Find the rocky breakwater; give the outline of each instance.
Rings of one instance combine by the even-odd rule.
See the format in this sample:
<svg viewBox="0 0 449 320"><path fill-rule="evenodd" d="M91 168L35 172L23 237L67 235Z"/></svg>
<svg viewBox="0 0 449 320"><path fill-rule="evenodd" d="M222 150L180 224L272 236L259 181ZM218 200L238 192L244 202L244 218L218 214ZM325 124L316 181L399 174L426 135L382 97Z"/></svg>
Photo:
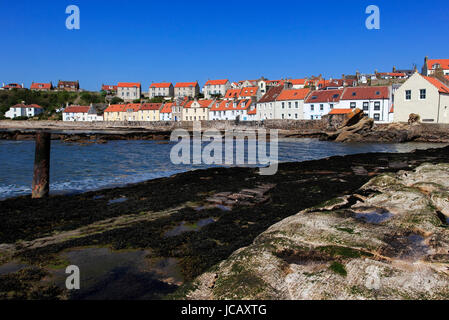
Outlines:
<svg viewBox="0 0 449 320"><path fill-rule="evenodd" d="M255 239L252 245L238 250L229 258L199 277L187 297L191 299L449 299L449 164L424 164L412 171L403 171L381 175L372 179L355 193L333 199L313 208L305 210L274 225Z"/></svg>
<svg viewBox="0 0 449 320"><path fill-rule="evenodd" d="M375 143L379 142L398 143L415 141L420 142L449 143L449 126L445 125L431 124L424 124L414 121L406 123L375 124L373 119L369 118L359 109L354 109L354 111L346 116L346 120L343 123L337 130L325 132L320 139L325 140L348 143L359 142L370 142Z"/></svg>

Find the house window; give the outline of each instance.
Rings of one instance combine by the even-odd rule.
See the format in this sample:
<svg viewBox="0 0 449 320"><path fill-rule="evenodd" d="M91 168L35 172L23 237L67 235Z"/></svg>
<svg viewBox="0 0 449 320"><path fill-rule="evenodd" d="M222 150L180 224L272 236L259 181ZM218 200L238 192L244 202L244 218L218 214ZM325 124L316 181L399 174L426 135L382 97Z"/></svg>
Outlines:
<svg viewBox="0 0 449 320"><path fill-rule="evenodd" d="M374 110L377 111L381 110L380 109L380 102L375 102L374 106Z"/></svg>
<svg viewBox="0 0 449 320"><path fill-rule="evenodd" d="M298 102L295 102L295 108L298 108L299 106Z"/></svg>
<svg viewBox="0 0 449 320"><path fill-rule="evenodd" d="M310 108L311 111L314 111L314 105L311 105ZM313 120L313 119L312 118L312 120Z"/></svg>
<svg viewBox="0 0 449 320"><path fill-rule="evenodd" d="M351 110L352 109L356 108L356 102L351 102L350 105Z"/></svg>
<svg viewBox="0 0 449 320"><path fill-rule="evenodd" d="M289 109L291 109L291 102L288 103Z"/></svg>
<svg viewBox="0 0 449 320"><path fill-rule="evenodd" d="M331 110L334 108L334 104L331 104L329 105Z"/></svg>
<svg viewBox="0 0 449 320"><path fill-rule="evenodd" d="M282 103L282 109L286 108L285 107L285 103L283 101Z"/></svg>
<svg viewBox="0 0 449 320"><path fill-rule="evenodd" d="M368 111L369 109L369 102L363 102L363 109L364 111Z"/></svg>
<svg viewBox="0 0 449 320"><path fill-rule="evenodd" d="M322 104L320 104L320 111L324 111L324 105Z"/></svg>
<svg viewBox="0 0 449 320"><path fill-rule="evenodd" d="M422 100L426 99L426 89L421 89L420 92L420 99Z"/></svg>
<svg viewBox="0 0 449 320"><path fill-rule="evenodd" d="M406 90L405 93L405 97L406 95L405 99L407 100L411 100L412 94L411 90Z"/></svg>
<svg viewBox="0 0 449 320"><path fill-rule="evenodd" d="M380 119L380 114L379 113L375 113L374 115L374 119L375 121L379 121Z"/></svg>

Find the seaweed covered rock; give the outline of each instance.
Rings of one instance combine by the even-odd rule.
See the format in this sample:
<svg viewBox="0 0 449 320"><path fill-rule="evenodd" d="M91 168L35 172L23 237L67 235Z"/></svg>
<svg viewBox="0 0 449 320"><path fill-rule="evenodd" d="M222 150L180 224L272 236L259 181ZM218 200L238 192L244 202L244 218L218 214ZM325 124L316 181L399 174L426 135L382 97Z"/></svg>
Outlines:
<svg viewBox="0 0 449 320"><path fill-rule="evenodd" d="M449 229L448 220L449 164L424 164L412 172L401 171L396 174L387 174L373 178L355 194L331 201L334 205L323 204L323 206L303 211L276 224L260 235L250 246L236 251L231 257L197 279L187 297L191 299L449 299Z"/></svg>

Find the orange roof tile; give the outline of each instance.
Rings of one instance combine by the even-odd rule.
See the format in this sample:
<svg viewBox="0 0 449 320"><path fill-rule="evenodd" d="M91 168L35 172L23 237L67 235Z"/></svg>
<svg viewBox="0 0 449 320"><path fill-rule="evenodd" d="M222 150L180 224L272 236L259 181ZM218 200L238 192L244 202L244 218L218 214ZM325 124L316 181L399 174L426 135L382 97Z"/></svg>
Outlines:
<svg viewBox="0 0 449 320"><path fill-rule="evenodd" d="M30 89L51 89L52 85L51 83L32 83L32 86L31 84Z"/></svg>
<svg viewBox="0 0 449 320"><path fill-rule="evenodd" d="M433 67L434 65L439 64L440 65L442 69L449 69L449 59L432 59L427 61L427 66L429 70L433 69Z"/></svg>
<svg viewBox="0 0 449 320"><path fill-rule="evenodd" d="M129 88L136 87L140 88L141 86L141 84L139 83L123 82L119 82L121 83L118 83L118 87L123 88Z"/></svg>
<svg viewBox="0 0 449 320"><path fill-rule="evenodd" d="M224 80L210 80L206 82L205 86L210 85L224 85L229 82L227 79L222 79Z"/></svg>
<svg viewBox="0 0 449 320"><path fill-rule="evenodd" d="M108 106L104 112L123 112L125 109L125 105L123 104L119 104L115 105L112 105Z"/></svg>
<svg viewBox="0 0 449 320"><path fill-rule="evenodd" d="M175 88L190 87L196 87L198 83L196 82L181 82L176 84Z"/></svg>
<svg viewBox="0 0 449 320"><path fill-rule="evenodd" d="M346 88L340 100L366 100L385 99L389 99L389 87L349 87L351 88Z"/></svg>
<svg viewBox="0 0 449 320"><path fill-rule="evenodd" d="M66 107L63 113L88 113L88 112L90 108L89 106L69 106L67 107Z"/></svg>
<svg viewBox="0 0 449 320"><path fill-rule="evenodd" d="M168 88L173 84L171 83L152 83L150 87L151 88Z"/></svg>
<svg viewBox="0 0 449 320"><path fill-rule="evenodd" d="M173 103L168 103L164 104L164 105L160 111L160 113L171 113L172 111L172 106L175 104Z"/></svg>
<svg viewBox="0 0 449 320"><path fill-rule="evenodd" d="M438 89L440 93L445 93L449 94L449 87L444 84L437 79L432 77L425 76L423 77Z"/></svg>
<svg viewBox="0 0 449 320"><path fill-rule="evenodd" d="M139 110L151 110L155 111L160 109L162 105L162 103L146 103L142 104Z"/></svg>
<svg viewBox="0 0 449 320"><path fill-rule="evenodd" d="M305 101L305 103L318 103L335 102L339 102L342 94L343 93L343 89L338 89L340 90L319 90L311 92L307 97Z"/></svg>
<svg viewBox="0 0 449 320"><path fill-rule="evenodd" d="M257 95L258 88L257 86L255 87L246 87L241 89L240 96L243 97L248 97Z"/></svg>
<svg viewBox="0 0 449 320"><path fill-rule="evenodd" d="M290 89L288 90L283 90L279 96L278 95L277 101L288 100L304 100L310 92L310 89Z"/></svg>
<svg viewBox="0 0 449 320"><path fill-rule="evenodd" d="M226 93L225 98L239 98L241 90L242 89L229 89Z"/></svg>
<svg viewBox="0 0 449 320"><path fill-rule="evenodd" d="M333 109L330 113L329 111L329 115L335 115L344 114L348 114L352 112L354 110L352 109Z"/></svg>
<svg viewBox="0 0 449 320"><path fill-rule="evenodd" d="M286 80L289 82L293 84L294 85L305 85L306 83L306 79L289 79L291 80Z"/></svg>
<svg viewBox="0 0 449 320"><path fill-rule="evenodd" d="M246 110L250 107L252 103L252 99L241 99L243 100L239 100L235 101L235 108L234 105L234 101L225 100L221 101L216 101L213 105L210 110L213 111L217 111L242 110Z"/></svg>

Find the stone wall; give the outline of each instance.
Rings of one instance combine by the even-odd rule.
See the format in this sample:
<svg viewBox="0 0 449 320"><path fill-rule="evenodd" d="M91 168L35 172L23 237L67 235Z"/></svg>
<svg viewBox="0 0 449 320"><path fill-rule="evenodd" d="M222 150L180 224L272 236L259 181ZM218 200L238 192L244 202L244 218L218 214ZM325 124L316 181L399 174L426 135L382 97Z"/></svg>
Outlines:
<svg viewBox="0 0 449 320"><path fill-rule="evenodd" d="M76 129L80 130L87 129L93 130L118 129L128 129L139 128L153 130L170 131L178 128L189 129L193 128L193 122L189 121L183 122L166 122L162 121L156 122L85 122L40 121L20 121L4 120L0 122L0 129ZM341 125L344 120L344 115L334 115L332 116L326 116L321 120L276 120L236 122L237 121L201 121L201 127L204 129L214 128L220 130L224 130L237 128L241 129L250 128L261 128L285 130L306 131L319 131L330 130Z"/></svg>

